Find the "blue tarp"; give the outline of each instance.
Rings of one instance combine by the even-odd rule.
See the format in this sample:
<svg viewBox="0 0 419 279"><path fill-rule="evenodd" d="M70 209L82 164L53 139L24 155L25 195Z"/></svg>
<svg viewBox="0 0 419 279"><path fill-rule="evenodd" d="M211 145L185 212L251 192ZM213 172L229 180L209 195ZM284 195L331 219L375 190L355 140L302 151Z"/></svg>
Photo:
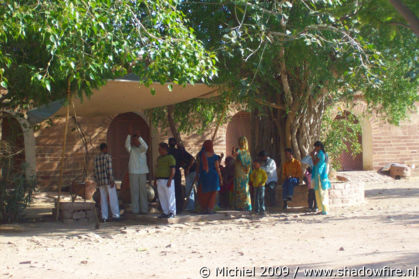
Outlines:
<svg viewBox="0 0 419 279"><path fill-rule="evenodd" d="M64 105L65 101L64 99L56 101L50 103L46 105L43 105L35 109L31 110L27 113L28 117L28 121L32 124L36 124L41 122L47 119L57 112L60 108Z"/></svg>

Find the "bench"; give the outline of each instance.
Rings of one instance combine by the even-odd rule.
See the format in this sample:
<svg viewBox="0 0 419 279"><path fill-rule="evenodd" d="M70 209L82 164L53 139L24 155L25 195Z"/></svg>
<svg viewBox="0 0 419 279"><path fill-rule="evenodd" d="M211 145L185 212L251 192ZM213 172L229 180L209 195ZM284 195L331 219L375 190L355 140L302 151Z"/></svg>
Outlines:
<svg viewBox="0 0 419 279"><path fill-rule="evenodd" d="M300 185L295 186L294 191L294 193L292 201L289 201L288 204L289 207L308 207L308 188L306 184L302 183L298 184ZM282 206L282 184L279 184L276 190L276 196L277 204Z"/></svg>

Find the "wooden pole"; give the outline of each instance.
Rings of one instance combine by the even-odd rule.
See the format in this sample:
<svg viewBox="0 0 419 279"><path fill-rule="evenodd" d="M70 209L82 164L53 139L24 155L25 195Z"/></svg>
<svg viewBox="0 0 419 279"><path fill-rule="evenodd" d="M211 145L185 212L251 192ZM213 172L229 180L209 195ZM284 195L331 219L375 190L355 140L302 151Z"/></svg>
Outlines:
<svg viewBox="0 0 419 279"><path fill-rule="evenodd" d="M67 100L66 113L66 117L64 133L62 149L60 164L60 171L58 188L57 209L56 215L56 219L58 222L60 211L60 200L62 191L63 177L63 171L65 158L66 148L68 130L70 106L71 100L71 83L70 79L68 79L67 88Z"/></svg>
<svg viewBox="0 0 419 279"><path fill-rule="evenodd" d="M218 130L222 122L225 117L228 104L226 103L223 110L222 114L217 124L216 128L212 137L211 140L214 142L216 136L218 132Z"/></svg>

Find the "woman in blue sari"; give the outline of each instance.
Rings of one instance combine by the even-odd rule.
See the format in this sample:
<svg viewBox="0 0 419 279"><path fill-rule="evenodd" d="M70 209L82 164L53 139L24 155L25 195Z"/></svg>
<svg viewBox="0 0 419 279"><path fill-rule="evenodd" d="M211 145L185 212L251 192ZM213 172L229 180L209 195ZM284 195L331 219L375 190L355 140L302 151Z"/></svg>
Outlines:
<svg viewBox="0 0 419 279"><path fill-rule="evenodd" d="M202 212L206 214L213 214L216 201L216 194L220 189L220 185L222 185L222 178L219 165L220 165L220 157L214 153L213 144L212 140L206 140L203 145L202 151L198 154L197 167L198 172L197 176L198 182L198 199Z"/></svg>
<svg viewBox="0 0 419 279"><path fill-rule="evenodd" d="M329 207L329 202L328 191L331 186L330 182L328 178L328 157L326 151L325 153L323 142L317 141L314 145L314 150L310 154L313 162L312 177L312 183L314 184L315 194L317 205L322 214L325 215L327 214Z"/></svg>

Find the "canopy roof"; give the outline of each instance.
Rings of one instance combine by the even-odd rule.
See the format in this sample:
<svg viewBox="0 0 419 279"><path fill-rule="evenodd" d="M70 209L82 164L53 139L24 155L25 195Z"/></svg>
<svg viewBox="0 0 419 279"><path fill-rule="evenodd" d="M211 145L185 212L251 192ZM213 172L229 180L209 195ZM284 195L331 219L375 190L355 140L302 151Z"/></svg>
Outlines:
<svg viewBox="0 0 419 279"><path fill-rule="evenodd" d="M75 108L77 115L82 116L104 115L124 113L124 112L144 110L183 102L195 98L208 98L216 95L217 89L204 84L199 84L183 86L173 85L172 91L169 91L167 83L163 85L156 83L152 84L150 88L140 85L138 81L128 80L112 80L98 90L94 90L92 96L83 99L83 102L79 99L74 99ZM65 108L62 106L55 115L65 115ZM151 88L155 88L155 95L151 95Z"/></svg>

